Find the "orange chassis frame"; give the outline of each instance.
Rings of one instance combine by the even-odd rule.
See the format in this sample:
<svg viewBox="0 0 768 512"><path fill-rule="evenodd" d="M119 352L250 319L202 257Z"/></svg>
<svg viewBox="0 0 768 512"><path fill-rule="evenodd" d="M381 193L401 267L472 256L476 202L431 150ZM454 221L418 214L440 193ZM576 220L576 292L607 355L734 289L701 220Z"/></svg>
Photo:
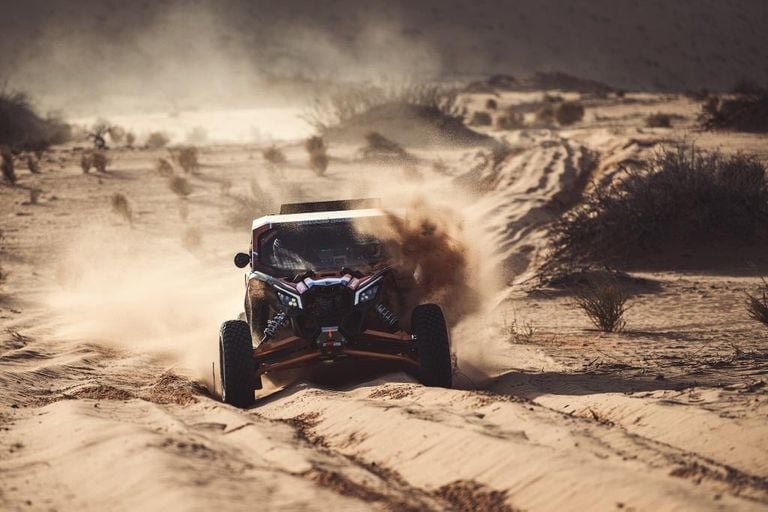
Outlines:
<svg viewBox="0 0 768 512"><path fill-rule="evenodd" d="M274 371L301 367L315 362L323 357L323 353L316 348L308 347L308 350L300 352L278 362L257 364L257 372L258 376ZM401 362L417 367L419 362L404 353L387 353L367 350L349 349L342 349L337 356L345 356ZM308 344L307 340L296 336L290 336L278 340L261 344L254 348L253 356L256 361L275 352L293 347L298 348L303 344ZM389 341L395 344L401 344L407 349L412 348L413 340L411 335L402 330L392 333L368 329L362 332L363 337L380 341Z"/></svg>

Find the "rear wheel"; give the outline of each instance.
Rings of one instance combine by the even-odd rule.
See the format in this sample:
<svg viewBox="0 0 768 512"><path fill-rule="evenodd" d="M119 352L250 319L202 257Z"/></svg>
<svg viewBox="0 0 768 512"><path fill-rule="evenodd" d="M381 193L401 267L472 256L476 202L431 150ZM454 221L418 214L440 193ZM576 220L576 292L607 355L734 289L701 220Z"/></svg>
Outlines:
<svg viewBox="0 0 768 512"><path fill-rule="evenodd" d="M248 323L241 320L231 320L223 323L220 330L219 342L220 368L220 374L222 386L222 398L224 402L239 407L248 407L255 403L254 392L256 378L251 335Z"/></svg>
<svg viewBox="0 0 768 512"><path fill-rule="evenodd" d="M426 304L415 307L412 314L412 331L416 338L416 344L418 355L419 370L418 375L421 382L427 386L451 388L452 382L452 367L448 331L442 310L437 304Z"/></svg>

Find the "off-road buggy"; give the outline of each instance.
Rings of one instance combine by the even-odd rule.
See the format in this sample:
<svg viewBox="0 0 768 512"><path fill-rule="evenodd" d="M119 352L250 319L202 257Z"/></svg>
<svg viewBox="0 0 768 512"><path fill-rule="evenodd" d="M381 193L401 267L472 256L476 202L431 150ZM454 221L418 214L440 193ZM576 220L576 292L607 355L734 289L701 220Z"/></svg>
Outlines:
<svg viewBox="0 0 768 512"><path fill-rule="evenodd" d="M262 376L294 368L347 361L378 360L401 365L427 386L451 387L452 381L452 363L448 332L441 307L435 304L418 304L418 285L411 268L394 261L387 242L376 234L377 226L384 227L393 212L381 210L377 200L332 201L281 205L280 214L264 216L253 221L250 253L237 253L234 264L240 268L250 267L245 280L246 287L244 319L223 322L219 336L220 368L223 401L244 408L255 403L254 390L262 388ZM358 228L364 222L366 230Z"/></svg>

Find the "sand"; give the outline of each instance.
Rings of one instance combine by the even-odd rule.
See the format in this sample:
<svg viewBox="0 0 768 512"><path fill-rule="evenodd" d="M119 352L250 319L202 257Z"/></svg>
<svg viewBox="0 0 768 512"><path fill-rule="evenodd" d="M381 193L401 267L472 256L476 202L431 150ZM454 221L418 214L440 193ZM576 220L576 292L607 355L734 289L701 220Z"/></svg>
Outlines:
<svg viewBox="0 0 768 512"><path fill-rule="evenodd" d="M676 97L638 96L633 104L606 98L589 104L585 122L567 130L485 131L507 140L514 150L492 169L474 149L414 148L421 179L402 171L402 166L361 160L356 146L330 146L332 158L326 178L312 175L301 143L285 147L288 162L282 170L270 170L256 145L209 146L201 149L201 170L188 178L194 190L187 200L176 197L153 168L162 151L114 149L110 171L102 176L82 174L77 150L57 147L43 158L41 176L19 170L19 188L0 187L3 241L0 264L6 276L0 290L0 510L316 510L768 510L767 330L745 317L742 294L756 285L760 271L735 257L729 264L692 271L641 271L623 334L598 334L561 289L535 289L532 278L545 248L547 223L578 202L594 182L611 178L623 163L649 156L661 143L695 137L700 147L752 152L768 159L768 137L694 133L695 104ZM232 218L234 196L248 195L252 179L277 201L377 195L406 205L419 198L431 206L448 208L447 222L465 249L473 283L483 290L481 311L464 319L451 333L458 358L457 390L424 388L403 372L372 376L333 387L303 380L264 390L256 407L243 411L218 402L212 371L219 322L237 316L242 306L242 273L231 264L232 254L247 247L249 222ZM645 129L642 117L658 110L682 115L673 129ZM110 196L125 193L134 211L133 226L111 211ZM44 190L38 204L26 204L32 187ZM528 101L512 92L501 96L501 104ZM440 173L431 166L439 158L447 165Z"/></svg>

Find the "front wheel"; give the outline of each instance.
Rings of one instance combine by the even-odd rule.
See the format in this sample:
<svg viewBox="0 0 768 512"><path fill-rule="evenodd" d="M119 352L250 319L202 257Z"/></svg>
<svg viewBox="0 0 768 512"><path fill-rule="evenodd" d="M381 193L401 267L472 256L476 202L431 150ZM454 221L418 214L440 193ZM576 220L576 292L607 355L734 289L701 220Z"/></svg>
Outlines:
<svg viewBox="0 0 768 512"><path fill-rule="evenodd" d="M419 368L419 380L426 386L450 388L452 384L452 366L448 331L442 310L437 304L426 304L415 307L412 314L412 332L416 338Z"/></svg>
<svg viewBox="0 0 768 512"><path fill-rule="evenodd" d="M220 330L219 342L220 372L222 387L222 399L226 403L243 408L253 405L255 401L254 393L255 373L255 366L253 358L253 349L250 328L247 322L240 320L231 320L223 323Z"/></svg>

